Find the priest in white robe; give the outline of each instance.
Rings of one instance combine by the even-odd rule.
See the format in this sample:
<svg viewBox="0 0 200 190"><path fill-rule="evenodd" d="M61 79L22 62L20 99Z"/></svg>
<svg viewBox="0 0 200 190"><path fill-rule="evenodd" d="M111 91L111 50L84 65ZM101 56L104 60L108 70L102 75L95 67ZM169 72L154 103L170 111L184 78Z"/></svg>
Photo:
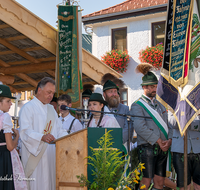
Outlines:
<svg viewBox="0 0 200 190"><path fill-rule="evenodd" d="M22 141L22 145L21 156L23 165L25 169L25 172L28 171L27 177L29 178L29 186L30 190L56 190L56 176L55 161L56 155L55 148L55 144L48 144L57 138L68 134L62 129L62 124L58 117L58 116L52 105L49 104L55 92L55 83L53 79L46 77L40 81L36 90L36 95L34 99L25 104L20 111L19 118L20 132L20 136ZM46 121L48 120L49 108L51 111L51 119L49 123ZM38 159L36 158L41 157Z"/></svg>

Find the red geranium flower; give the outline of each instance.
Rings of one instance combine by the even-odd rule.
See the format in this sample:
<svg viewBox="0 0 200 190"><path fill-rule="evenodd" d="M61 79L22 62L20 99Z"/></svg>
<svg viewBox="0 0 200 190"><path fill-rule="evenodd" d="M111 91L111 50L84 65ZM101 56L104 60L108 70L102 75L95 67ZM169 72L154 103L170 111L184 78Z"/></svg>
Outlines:
<svg viewBox="0 0 200 190"><path fill-rule="evenodd" d="M123 51L123 52L120 50L114 49L116 50L114 50L107 52L106 53L106 54L101 57L101 61L103 62L119 73L124 73L128 70L127 69L126 67L128 66L129 59L129 56L127 51Z"/></svg>
<svg viewBox="0 0 200 190"><path fill-rule="evenodd" d="M139 53L139 60L143 63L148 63L152 65L153 65L154 68L158 70L162 66L163 54L163 50L164 48L162 43L160 43L155 46L151 47L147 46L146 49L143 50L143 48Z"/></svg>

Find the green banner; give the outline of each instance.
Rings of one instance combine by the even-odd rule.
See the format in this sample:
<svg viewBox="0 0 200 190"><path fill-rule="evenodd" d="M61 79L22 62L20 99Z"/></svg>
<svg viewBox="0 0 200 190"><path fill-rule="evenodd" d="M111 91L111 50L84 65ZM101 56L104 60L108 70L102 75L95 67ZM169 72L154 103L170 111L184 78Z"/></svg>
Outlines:
<svg viewBox="0 0 200 190"><path fill-rule="evenodd" d="M58 87L59 87L58 91L62 93L66 93L70 95L72 99L73 106L79 106L80 102L80 84L81 82L79 68L79 62L78 39L78 6L58 6L58 63L59 61L58 71L59 71L57 79L58 79Z"/></svg>

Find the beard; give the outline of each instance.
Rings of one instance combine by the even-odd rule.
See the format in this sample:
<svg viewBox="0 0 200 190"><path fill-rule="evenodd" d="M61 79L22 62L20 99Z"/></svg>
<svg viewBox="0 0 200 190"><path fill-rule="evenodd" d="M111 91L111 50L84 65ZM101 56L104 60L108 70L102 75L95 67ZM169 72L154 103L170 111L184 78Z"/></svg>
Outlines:
<svg viewBox="0 0 200 190"><path fill-rule="evenodd" d="M106 96L105 99L107 101L108 105L110 108L114 108L118 107L119 103L120 103L119 98L118 96L112 96L110 97Z"/></svg>
<svg viewBox="0 0 200 190"><path fill-rule="evenodd" d="M146 93L147 96L151 98L154 98L156 96L156 92L150 92L152 93L148 92L150 93Z"/></svg>

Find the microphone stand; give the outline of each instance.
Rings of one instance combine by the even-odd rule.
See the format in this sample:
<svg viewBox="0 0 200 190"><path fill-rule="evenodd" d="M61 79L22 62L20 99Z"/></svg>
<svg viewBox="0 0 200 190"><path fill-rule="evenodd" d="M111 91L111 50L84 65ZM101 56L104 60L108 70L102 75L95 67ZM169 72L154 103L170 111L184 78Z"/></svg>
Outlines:
<svg viewBox="0 0 200 190"><path fill-rule="evenodd" d="M127 146L128 150L128 155L130 155L130 143L131 141L130 132L131 128L130 130L131 120L133 123L133 119L132 121L131 117L146 118L151 119L153 118L147 116L143 116L128 114L121 114L112 112L96 111L85 109L80 109L68 107L66 105L65 110L69 110L86 113L89 112L93 112L107 114L120 115L118 116L126 117L128 122L128 143L127 141L128 147ZM131 169L130 164L128 167L130 171ZM88 120L87 121L88 123Z"/></svg>
<svg viewBox="0 0 200 190"><path fill-rule="evenodd" d="M89 112L94 112L98 113L109 114L118 115L124 117L134 117L145 118L152 119L152 118L147 116L143 116L128 114L123 114L111 112L97 111L90 110L86 109L82 109L67 107L66 105L65 110L69 110L73 111L77 112L75 111L80 112L84 112L82 113ZM131 118L130 119L131 121Z"/></svg>

